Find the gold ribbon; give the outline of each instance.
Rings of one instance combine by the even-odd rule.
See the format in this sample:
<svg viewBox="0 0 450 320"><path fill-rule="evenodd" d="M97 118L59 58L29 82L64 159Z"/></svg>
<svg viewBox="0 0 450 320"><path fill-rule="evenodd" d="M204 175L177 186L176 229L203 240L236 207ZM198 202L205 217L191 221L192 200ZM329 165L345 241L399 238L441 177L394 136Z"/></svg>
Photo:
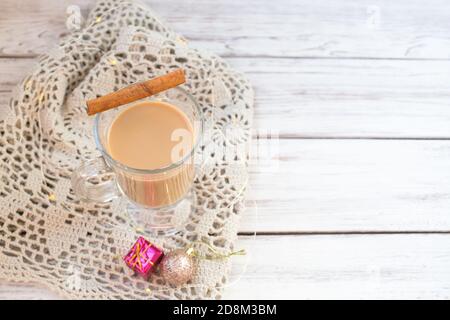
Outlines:
<svg viewBox="0 0 450 320"><path fill-rule="evenodd" d="M202 256L200 256L199 252L192 247L187 248L186 253L187 254L195 257L201 259L209 260L213 260L226 259L232 256L241 256L246 255L246 251L243 249L237 251L233 251L227 254L223 254L219 252L213 247L210 244L203 241L194 241L193 244L202 244L207 246L208 248L212 253L212 257Z"/></svg>
<svg viewBox="0 0 450 320"><path fill-rule="evenodd" d="M138 264L140 269L142 269L142 265L141 258L147 263L149 263L153 266L154 264L150 259L146 257L141 255L141 254L145 254L150 247L151 245L150 243L142 253L141 251L141 247L139 241L136 246L136 248L135 252L131 258L130 258L132 262L134 258L135 260L133 266L134 269L137 263Z"/></svg>

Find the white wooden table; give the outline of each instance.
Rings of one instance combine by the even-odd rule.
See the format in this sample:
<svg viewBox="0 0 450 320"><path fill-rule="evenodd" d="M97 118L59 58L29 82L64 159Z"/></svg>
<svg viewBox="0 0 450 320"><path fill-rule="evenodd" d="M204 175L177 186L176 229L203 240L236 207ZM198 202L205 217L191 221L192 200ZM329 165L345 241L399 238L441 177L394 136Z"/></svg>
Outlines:
<svg viewBox="0 0 450 320"><path fill-rule="evenodd" d="M256 135L269 131L279 134L278 151L268 163L279 169L267 170L266 166L253 166L251 199L258 204L258 220L253 212L247 214L240 228L241 243L250 253L246 274L224 292L226 298L450 298L450 3L445 0L373 0L369 1L293 0L191 0L147 0L150 6L171 26L191 40L191 45L212 50L224 57L235 67L248 75L256 91ZM0 5L0 104L6 104L11 90L26 73L39 55L55 44L65 32L65 9L70 4L79 5L85 13L93 6L93 0L1 0ZM36 286L2 283L0 287L0 298L58 298L54 294ZM243 267L237 258L236 268Z"/></svg>

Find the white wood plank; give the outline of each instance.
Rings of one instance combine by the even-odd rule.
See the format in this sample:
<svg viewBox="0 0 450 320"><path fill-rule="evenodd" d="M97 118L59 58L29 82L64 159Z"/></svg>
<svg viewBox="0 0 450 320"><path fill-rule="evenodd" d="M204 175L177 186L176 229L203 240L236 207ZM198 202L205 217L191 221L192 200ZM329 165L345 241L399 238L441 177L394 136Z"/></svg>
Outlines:
<svg viewBox="0 0 450 320"><path fill-rule="evenodd" d="M258 147L262 159L251 166L251 183L249 195L250 204L256 202L258 210L246 214L240 229L241 232L262 231L301 231L306 232L325 231L430 230L450 230L450 221L448 217L448 208L450 204L450 197L447 191L450 180L450 141L377 140L293 140L280 140L254 141L254 147Z"/></svg>
<svg viewBox="0 0 450 320"><path fill-rule="evenodd" d="M448 188L450 181L450 141L340 140L281 140L278 147L272 146L274 154L252 165L248 201L249 207L243 216L239 232L335 232L410 231L450 231L450 221L447 216L450 203ZM264 141L262 147L266 149L268 141Z"/></svg>
<svg viewBox="0 0 450 320"><path fill-rule="evenodd" d="M389 60L385 61L365 60L333 60L261 59L230 59L231 65L247 74L256 91L256 123L258 128L271 129L283 135L300 137L450 137L450 109L448 108L450 75L450 61L403 61Z"/></svg>
<svg viewBox="0 0 450 320"><path fill-rule="evenodd" d="M250 253L247 271L235 285L229 287L225 293L225 298L240 299L448 299L450 295L450 256L448 250L450 243L450 235L344 235L342 236L306 236L258 237L256 241L245 240L241 243ZM245 261L235 258L235 270L241 270L240 265Z"/></svg>
<svg viewBox="0 0 450 320"><path fill-rule="evenodd" d="M448 209L450 205L450 141L378 140L279 140L279 146L272 145L272 155L267 162L255 163L252 172L249 199L256 201L258 209L257 221L254 213L248 214L241 225L240 231L301 231L305 232L324 231L415 231L450 230L450 223ZM262 147L269 142L263 141Z"/></svg>
<svg viewBox="0 0 450 320"><path fill-rule="evenodd" d="M247 74L256 91L255 125L257 129L262 131L269 130L282 136L301 137L389 137L450 138L450 109L448 105L450 94L448 87L450 80L450 61L344 60L253 59L243 58L229 58L228 60L233 67ZM28 71L35 62L30 59L0 59L0 92L10 90Z"/></svg>
<svg viewBox="0 0 450 320"><path fill-rule="evenodd" d="M225 289L224 298L231 299L448 299L450 295L450 256L448 250L450 243L450 235L414 235L355 235L325 236L321 235L311 236L271 236L257 237L257 241L250 237L243 237L238 246L246 249L249 254L245 257L233 257L234 265L230 283ZM0 284L0 299L53 299L59 297L40 286L4 284Z"/></svg>
<svg viewBox="0 0 450 320"><path fill-rule="evenodd" d="M304 0L286 0L274 2L269 0L219 0L215 1L201 0L153 1L145 0L159 15L177 31L190 38L195 46L208 49L222 55L237 56L330 57L421 58L450 58L450 26L448 22L450 8L446 0L431 0L426 2L419 0L404 0L398 1L374 0L367 3L355 0L336 3L331 0L312 1ZM93 4L94 0L61 0L57 1L39 0L5 0L0 3L0 11L2 15L0 22L0 53L5 55L18 54L31 55L44 52L51 46L65 33L65 9L70 4L79 4L85 13Z"/></svg>

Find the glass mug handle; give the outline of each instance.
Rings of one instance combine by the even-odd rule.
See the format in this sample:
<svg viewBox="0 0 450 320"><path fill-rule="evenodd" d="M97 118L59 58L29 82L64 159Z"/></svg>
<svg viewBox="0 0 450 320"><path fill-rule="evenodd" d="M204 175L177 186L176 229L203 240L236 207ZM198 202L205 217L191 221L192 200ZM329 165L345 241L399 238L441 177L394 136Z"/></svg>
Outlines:
<svg viewBox="0 0 450 320"><path fill-rule="evenodd" d="M73 172L71 181L72 183L72 187L76 196L82 200L94 202L107 202L119 196L119 191L116 182L115 175L102 156L98 158L86 161Z"/></svg>

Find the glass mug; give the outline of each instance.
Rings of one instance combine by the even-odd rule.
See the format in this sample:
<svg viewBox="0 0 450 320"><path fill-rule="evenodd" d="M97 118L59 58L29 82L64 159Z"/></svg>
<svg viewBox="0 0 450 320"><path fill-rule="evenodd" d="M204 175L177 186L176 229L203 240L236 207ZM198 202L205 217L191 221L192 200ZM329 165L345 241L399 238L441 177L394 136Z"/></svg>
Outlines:
<svg viewBox="0 0 450 320"><path fill-rule="evenodd" d="M144 101L151 101L166 102L180 109L191 122L193 129L192 149L181 159L168 166L151 170L132 168L113 159L108 150L108 135L110 127L117 115L127 108L133 107L134 103L96 114L94 125L94 136L96 145L103 156L83 163L72 175L72 186L76 195L83 200L94 202L107 202L122 195L127 201L127 210L146 231L163 235L176 233L186 224L194 204L193 182L196 174L196 153L202 137L204 123L199 105L189 93L180 88L172 88L151 97L139 100L138 104Z"/></svg>

